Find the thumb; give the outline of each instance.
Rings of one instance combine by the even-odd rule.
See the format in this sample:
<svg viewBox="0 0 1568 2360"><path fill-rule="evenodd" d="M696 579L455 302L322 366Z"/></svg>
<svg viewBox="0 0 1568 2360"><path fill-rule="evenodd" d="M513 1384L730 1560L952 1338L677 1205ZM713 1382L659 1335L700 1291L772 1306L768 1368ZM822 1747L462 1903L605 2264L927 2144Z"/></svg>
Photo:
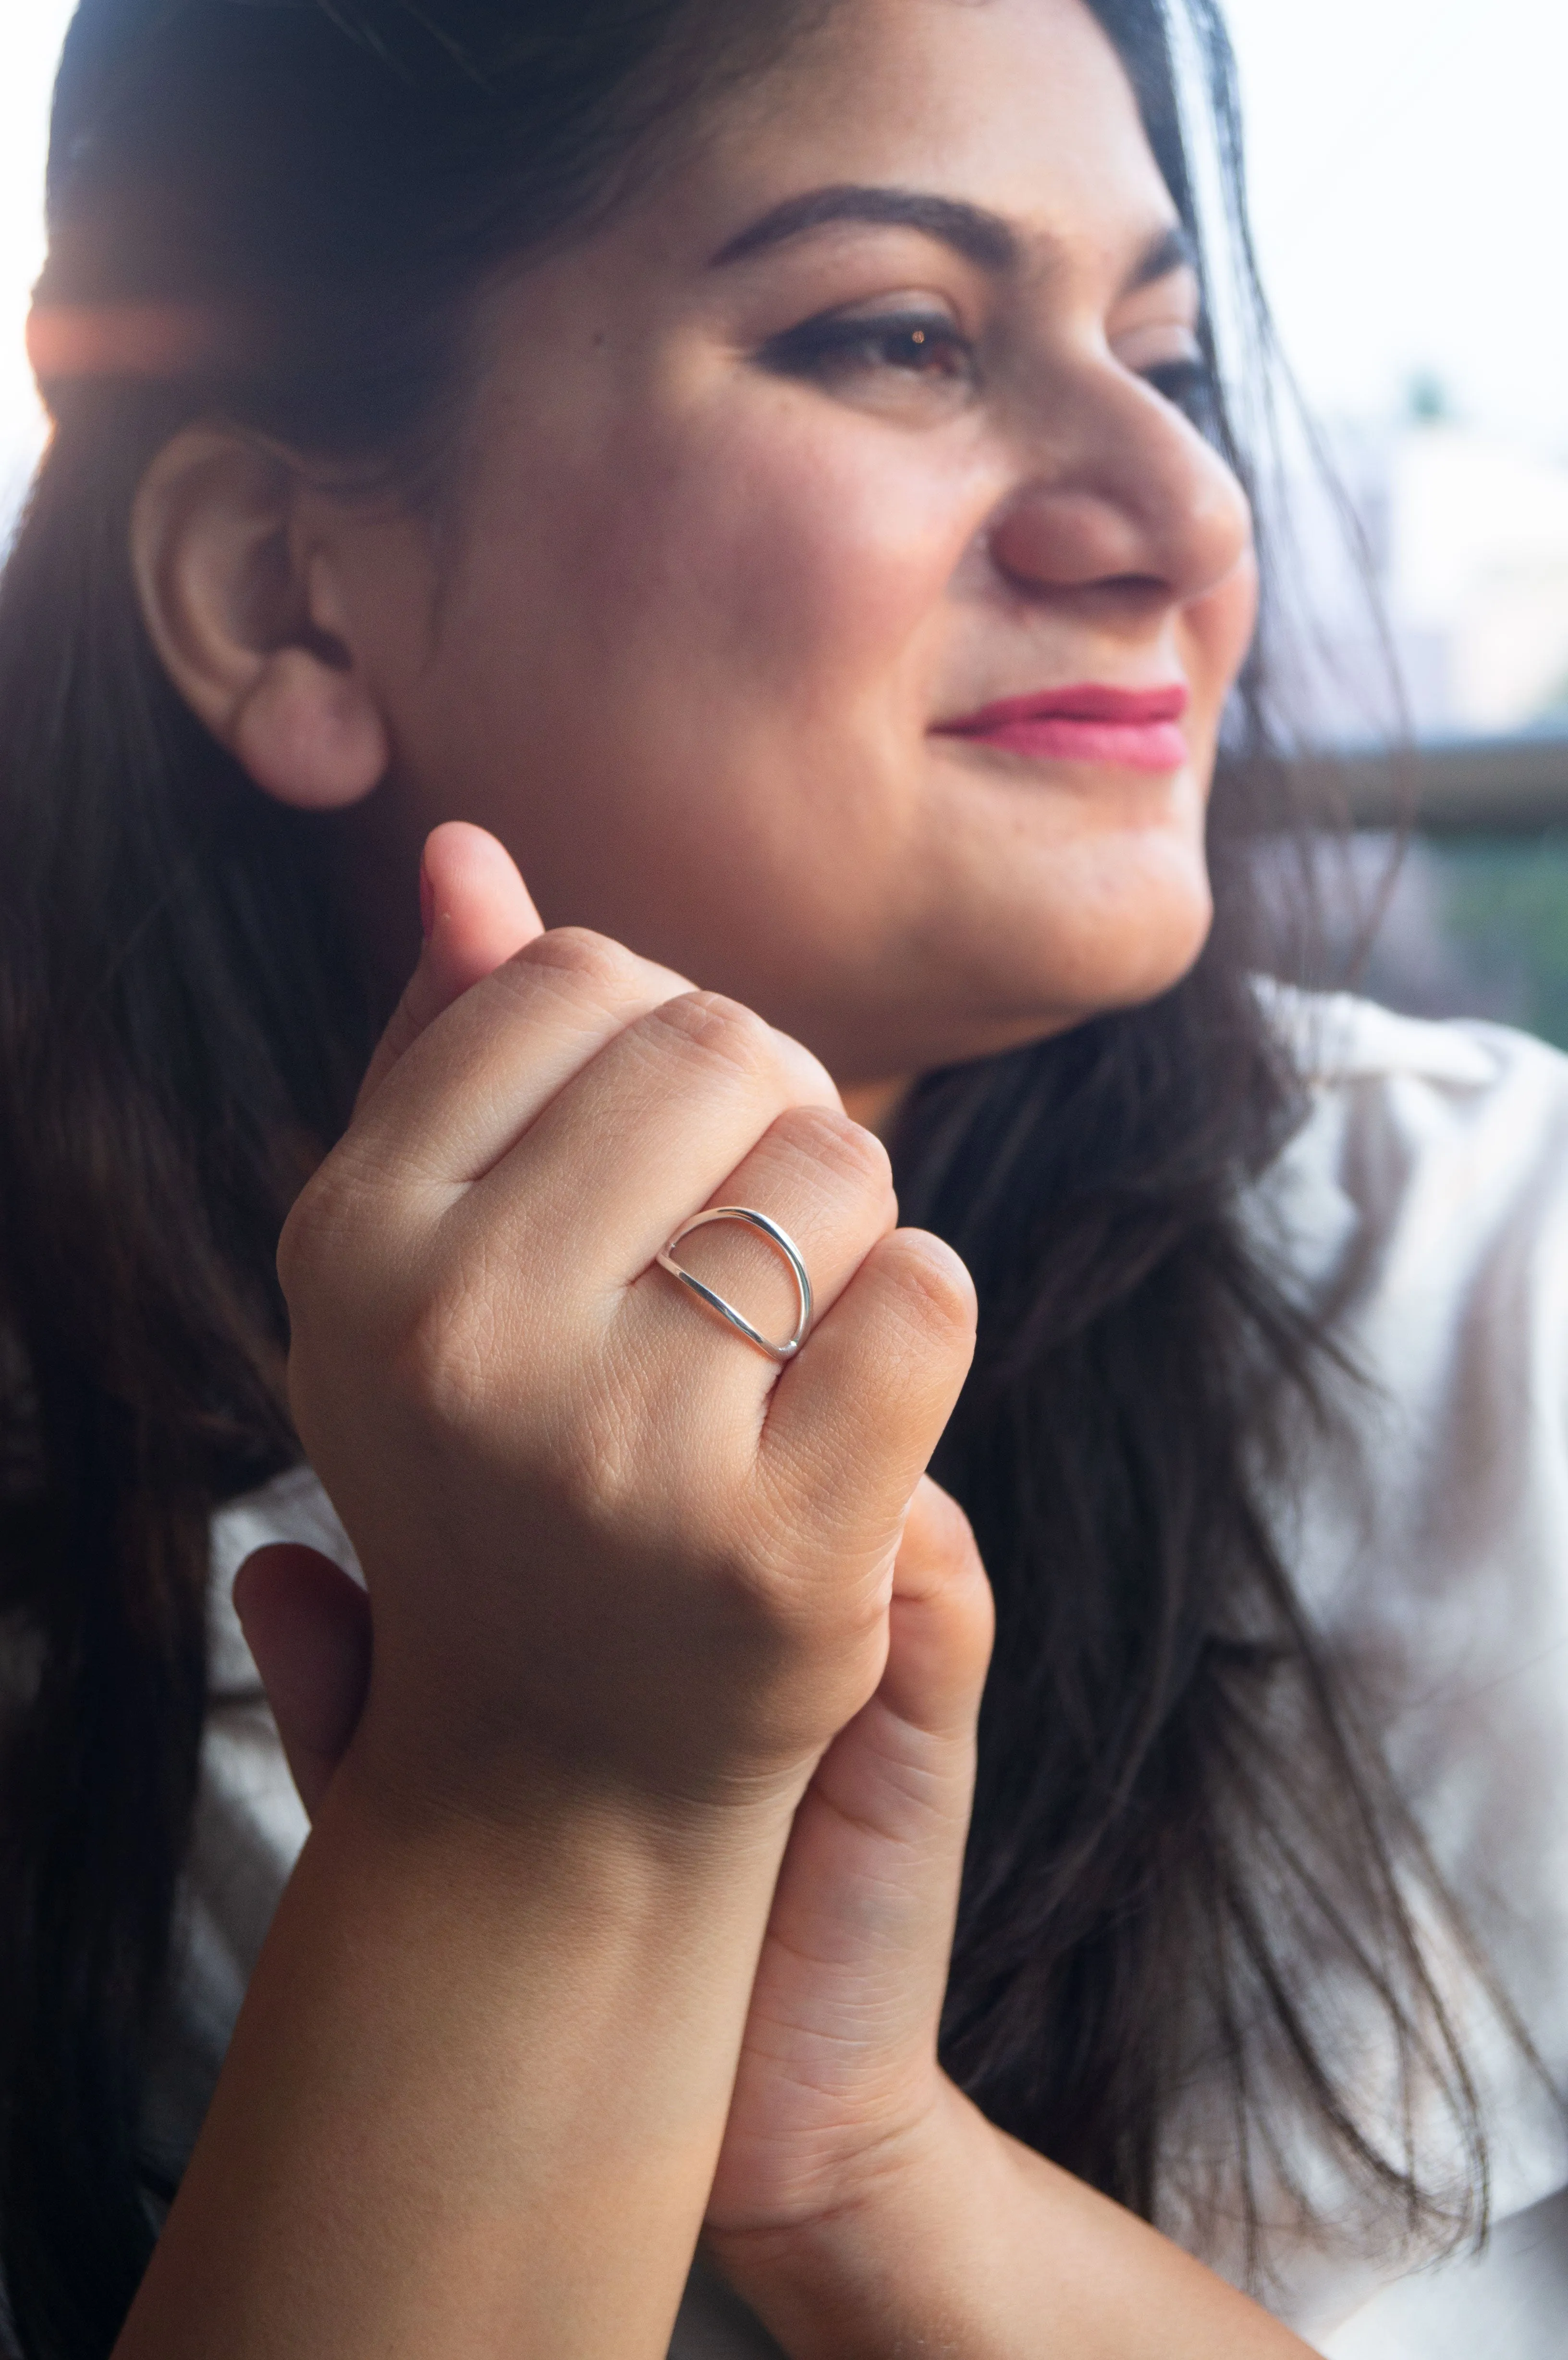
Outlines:
<svg viewBox="0 0 1568 2360"><path fill-rule="evenodd" d="M932 1733L971 1727L978 1709L990 1656L995 1620L992 1594L967 1517L951 1496L928 1476L922 1478L912 1501L895 1568L888 1658L878 1694L898 1717Z"/></svg>
<svg viewBox="0 0 1568 2360"><path fill-rule="evenodd" d="M494 835L467 822L449 822L435 829L426 842L419 873L425 945L417 968L375 1053L357 1097L362 1106L417 1036L454 1000L543 932L542 923L514 861Z"/></svg>
<svg viewBox="0 0 1568 2360"><path fill-rule="evenodd" d="M371 1670L370 1602L355 1582L328 1557L302 1545L278 1543L246 1557L234 1579L233 1598L245 1637L257 1666L276 1720L289 1768L307 1810L313 1818L357 1725Z"/></svg>

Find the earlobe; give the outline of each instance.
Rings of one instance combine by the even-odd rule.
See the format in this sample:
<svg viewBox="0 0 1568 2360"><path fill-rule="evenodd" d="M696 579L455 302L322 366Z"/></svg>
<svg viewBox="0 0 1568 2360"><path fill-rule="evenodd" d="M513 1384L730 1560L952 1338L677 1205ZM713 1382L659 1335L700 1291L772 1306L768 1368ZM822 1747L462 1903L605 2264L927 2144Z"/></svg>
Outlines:
<svg viewBox="0 0 1568 2360"><path fill-rule="evenodd" d="M200 426L184 430L159 453L140 486L132 517L133 567L145 621L160 660L184 701L266 794L299 809L341 809L369 795L387 771L390 748L380 709L355 657L329 556L299 550L296 527L301 486L286 460L233 432Z"/></svg>
<svg viewBox="0 0 1568 2360"><path fill-rule="evenodd" d="M362 683L352 672L339 671L317 652L286 646L268 656L253 689L236 712L229 739L230 749L259 789L283 803L304 809L342 809L363 799L378 785L387 767L388 749L384 724Z"/></svg>

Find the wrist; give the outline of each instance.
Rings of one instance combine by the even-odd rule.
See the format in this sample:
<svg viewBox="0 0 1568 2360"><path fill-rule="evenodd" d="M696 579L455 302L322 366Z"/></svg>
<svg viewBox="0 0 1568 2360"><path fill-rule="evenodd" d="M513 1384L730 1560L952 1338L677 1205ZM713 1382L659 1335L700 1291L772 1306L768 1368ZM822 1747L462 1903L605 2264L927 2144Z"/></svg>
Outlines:
<svg viewBox="0 0 1568 2360"><path fill-rule="evenodd" d="M955 2349L980 2352L982 2322L970 2315L973 2298L988 2275L984 2264L1011 2146L935 2066L924 2103L906 2109L894 2127L866 2136L837 2169L819 2180L792 2216L743 2225L709 2223L703 2241L714 2262L794 2360L858 2360L903 2349L911 2326L946 2350L939 2324Z"/></svg>
<svg viewBox="0 0 1568 2360"><path fill-rule="evenodd" d="M515 1728L491 1739L474 1731L454 1743L447 1728L426 1733L416 1716L393 1707L373 1690L334 1786L343 1789L338 1808L378 1843L449 1857L453 1845L477 1863L490 1857L501 1868L554 1854L642 1862L649 1874L670 1881L733 1876L749 1863L765 1863L773 1876L811 1764L706 1791L652 1786L583 1752L572 1754Z"/></svg>
<svg viewBox="0 0 1568 2360"><path fill-rule="evenodd" d="M1140 2219L995 2127L950 2082L942 2101L901 2151L890 2150L847 2191L844 2204L764 2237L709 2238L714 2259L792 2360L888 2360L911 2351L957 2352L975 2360L1211 2360L1219 2352L1265 2360L1311 2360L1306 2347L1287 2329Z"/></svg>
<svg viewBox="0 0 1568 2360"><path fill-rule="evenodd" d="M430 2350L457 2354L512 2347L602 2353L663 2350L713 2177L781 1837L759 1816L713 1828L668 1824L568 1780L542 1781L529 1811L474 1810L445 1787L378 1778L371 1754L350 1754L330 1790L264 1946L209 2115L125 2344L125 2353Z"/></svg>

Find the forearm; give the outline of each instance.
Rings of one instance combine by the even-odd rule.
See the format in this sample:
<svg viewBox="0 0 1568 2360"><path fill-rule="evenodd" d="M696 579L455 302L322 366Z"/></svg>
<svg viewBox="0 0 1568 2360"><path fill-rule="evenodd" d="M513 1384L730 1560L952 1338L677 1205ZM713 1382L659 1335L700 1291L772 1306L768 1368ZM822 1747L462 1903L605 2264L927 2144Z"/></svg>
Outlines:
<svg viewBox="0 0 1568 2360"><path fill-rule="evenodd" d="M908 2352L962 2355L964 2360L1306 2360L1308 2347L1280 2324L1138 2219L994 2129L955 2092L949 2092L908 2151L887 2153L853 2202L806 2230L714 2241L715 2257L793 2360L887 2360Z"/></svg>
<svg viewBox="0 0 1568 2360"><path fill-rule="evenodd" d="M393 1822L354 1776L352 1756L302 1856L258 1965L207 2125L117 2353L120 2360L272 2355L472 2360L520 2353L622 2360L663 2355L713 2173L756 1957L789 1817L788 1805L675 1829L637 1825L611 1810L547 1801L519 1828Z"/></svg>

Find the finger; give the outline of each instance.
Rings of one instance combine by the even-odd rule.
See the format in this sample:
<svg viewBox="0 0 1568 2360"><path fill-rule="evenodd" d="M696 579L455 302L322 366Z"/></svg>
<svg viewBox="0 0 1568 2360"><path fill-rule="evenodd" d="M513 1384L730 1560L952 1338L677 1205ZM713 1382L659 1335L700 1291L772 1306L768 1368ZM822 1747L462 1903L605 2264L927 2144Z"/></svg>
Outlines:
<svg viewBox="0 0 1568 2360"><path fill-rule="evenodd" d="M556 1098L474 1193L463 1214L547 1270L561 1267L589 1252L609 1317L623 1310L623 1290L643 1276L677 1227L704 1206L785 1110L804 1105L841 1110L836 1087L814 1055L737 1003L709 993L689 993L660 1004L612 1039Z"/></svg>
<svg viewBox="0 0 1568 2360"><path fill-rule="evenodd" d="M972 1733L978 1713L994 1637L995 1615L992 1593L968 1520L956 1502L927 1475L922 1477L914 1497L895 1567L888 1656L879 1691L880 1700L898 1720L932 1736Z"/></svg>
<svg viewBox="0 0 1568 2360"><path fill-rule="evenodd" d="M345 1572L319 1552L300 1545L280 1543L253 1553L241 1566L234 1585L234 1603L272 1708L291 1774L308 1812L313 1817L357 1726L370 1674L371 1617L367 1597Z"/></svg>
<svg viewBox="0 0 1568 2360"><path fill-rule="evenodd" d="M819 1766L810 1797L829 1806L839 1824L814 1830L819 1875L832 1852L843 1873L857 1855L888 1908L884 1930L898 1930L904 1999L917 1995L916 1953L924 1957L928 1999L940 2005L974 1786L976 1726L994 1630L991 1594L965 1515L927 1476L917 1490L898 1560L886 1666L877 1693L833 1743ZM867 1841L898 1847L897 1865L886 1855L875 1865L864 1857ZM862 1941L873 1929L864 1912L856 1928ZM821 1896L800 1896L809 1909Z"/></svg>
<svg viewBox="0 0 1568 2360"><path fill-rule="evenodd" d="M665 1002L691 993L688 980L588 930L568 928L539 934L435 1017L383 1074L373 1096L363 1095L346 1142L347 1160L446 1189L466 1188L494 1167L551 1100L620 1032Z"/></svg>
<svg viewBox="0 0 1568 2360"><path fill-rule="evenodd" d="M425 846L419 879L425 944L419 964L372 1059L358 1097L363 1105L422 1031L452 1002L543 932L542 923L514 861L495 836L465 822L450 822L433 830Z"/></svg>
<svg viewBox="0 0 1568 2360"><path fill-rule="evenodd" d="M799 1250L811 1277L817 1316L825 1316L874 1245L897 1225L897 1204L887 1153L877 1139L837 1109L812 1106L788 1109L713 1194L709 1205L740 1205L761 1210L782 1228ZM716 1314L657 1265L645 1273L626 1299L625 1346L643 1370L660 1365L699 1404L709 1378L721 1404L736 1408L736 1359L771 1383L775 1371ZM753 1230L726 1222L695 1231L680 1245L678 1261L737 1309L763 1336L784 1339L796 1327L800 1304L794 1275L777 1251Z"/></svg>
<svg viewBox="0 0 1568 2360"><path fill-rule="evenodd" d="M787 1513L832 1519L844 1571L867 1571L902 1531L913 1495L962 1389L975 1347L975 1299L972 1280L956 1253L921 1230L898 1229L878 1243L772 1392L761 1454L770 1482L781 1490Z"/></svg>
<svg viewBox="0 0 1568 2360"><path fill-rule="evenodd" d="M969 1519L953 1497L928 1474L922 1476L912 1499L896 1565L895 1595L916 1604L972 1576L985 1580Z"/></svg>
<svg viewBox="0 0 1568 2360"><path fill-rule="evenodd" d="M779 1876L756 1983L736 2098L743 2115L748 2095L764 2092L776 2113L780 2081L789 2085L794 2120L866 2123L872 2107L898 2092L900 2071L930 2065L945 1990L974 1785L975 1726L990 1639L989 1594L964 1515L928 1478L918 1487L899 1553L886 1667L877 1693L827 1749L798 1812Z"/></svg>

